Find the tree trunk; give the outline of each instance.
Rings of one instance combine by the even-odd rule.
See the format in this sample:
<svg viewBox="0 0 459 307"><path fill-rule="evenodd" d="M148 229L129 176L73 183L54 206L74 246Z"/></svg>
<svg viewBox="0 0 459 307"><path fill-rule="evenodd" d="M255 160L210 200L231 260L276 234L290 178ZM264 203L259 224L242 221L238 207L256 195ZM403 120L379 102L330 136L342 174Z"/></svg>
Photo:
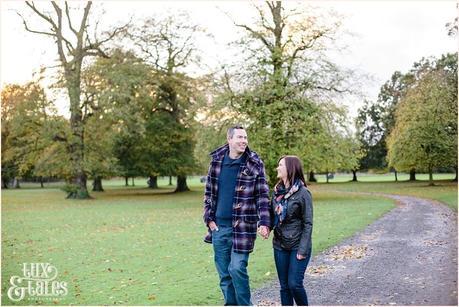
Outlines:
<svg viewBox="0 0 459 307"><path fill-rule="evenodd" d="M16 189L22 188L20 186L20 184L19 180L15 177L14 176L13 181L12 187Z"/></svg>
<svg viewBox="0 0 459 307"><path fill-rule="evenodd" d="M91 191L95 191L102 192L104 191L102 184L102 177L100 176L96 176L94 179L93 186L93 190Z"/></svg>
<svg viewBox="0 0 459 307"><path fill-rule="evenodd" d="M451 181L455 182L458 182L458 167L456 164L455 169L455 178Z"/></svg>
<svg viewBox="0 0 459 307"><path fill-rule="evenodd" d="M87 199L91 198L87 189L87 177L84 173L80 173L78 176L72 179L71 183L75 188L73 191L69 192L66 198L69 199Z"/></svg>
<svg viewBox="0 0 459 307"><path fill-rule="evenodd" d="M2 177L2 188L4 189L8 189L8 180L4 180Z"/></svg>
<svg viewBox="0 0 459 307"><path fill-rule="evenodd" d="M187 178L188 177L184 176L179 175L178 177L177 175L177 186L175 192L180 192L189 191L190 189L188 188L186 180Z"/></svg>
<svg viewBox="0 0 459 307"><path fill-rule="evenodd" d="M352 182L357 182L358 180L357 179L357 175L356 174L357 170L352 170L353 176Z"/></svg>
<svg viewBox="0 0 459 307"><path fill-rule="evenodd" d="M72 182L76 189L75 191L68 194L67 198L82 199L91 198L87 189L87 177L84 168L84 124L80 101L80 95L81 91L80 87L81 83L80 73L81 63L79 60L72 71L68 66L65 70L65 76L70 103L70 123L72 136L67 147L69 152L73 178Z"/></svg>
<svg viewBox="0 0 459 307"><path fill-rule="evenodd" d="M398 176L396 175L398 175L396 170L394 170L395 180L395 182L398 182Z"/></svg>
<svg viewBox="0 0 459 307"><path fill-rule="evenodd" d="M87 179L84 167L84 130L85 120L83 113L81 102L81 77L82 63L85 57L91 56L102 52L101 44L108 40L100 41L95 38L89 42L86 32L89 12L91 8L92 2L88 0L83 12L79 31L72 29L76 37L76 42L71 39L66 39L65 35L67 31L63 30L65 22L63 22L62 9L60 6L53 2L54 9L57 14L57 19L46 13L40 12L33 4L26 3L34 12L48 23L49 28L47 32L35 31L28 28L24 19L25 30L33 33L49 35L53 37L56 44L61 66L63 69L63 80L68 93L70 108L70 124L71 136L58 141L64 142L67 150L71 175L72 179L67 198L72 198L83 199L90 198L87 187ZM66 11L69 25L70 25L70 13ZM70 54L65 51L71 49Z"/></svg>
<svg viewBox="0 0 459 307"><path fill-rule="evenodd" d="M169 176L169 186L172 186L173 185L172 180L172 176Z"/></svg>
<svg viewBox="0 0 459 307"><path fill-rule="evenodd" d="M414 168L413 167L410 171L410 176L409 181L415 181L416 179L416 173Z"/></svg>
<svg viewBox="0 0 459 307"><path fill-rule="evenodd" d="M329 173L327 169L326 172L326 183L329 183Z"/></svg>
<svg viewBox="0 0 459 307"><path fill-rule="evenodd" d="M309 176L309 177L308 181L311 182L317 182L317 180L313 171L310 171Z"/></svg>
<svg viewBox="0 0 459 307"><path fill-rule="evenodd" d="M434 186L433 175L433 171L432 167L429 167L429 186Z"/></svg>
<svg viewBox="0 0 459 307"><path fill-rule="evenodd" d="M153 189L157 189L158 187L157 180L157 176L149 176L148 185L149 188Z"/></svg>
<svg viewBox="0 0 459 307"><path fill-rule="evenodd" d="M40 184L41 188L44 188L43 179L43 178L41 175L40 177L39 181L40 179Z"/></svg>
<svg viewBox="0 0 459 307"><path fill-rule="evenodd" d="M279 0L271 9L271 14L272 12L274 26L273 33L275 38L274 41L274 48L271 53L271 57L273 69L273 75L274 81L278 86L284 87L283 69L282 65L283 65L284 60L282 56L282 31L284 27L283 23L282 12L282 5ZM279 98L277 91L273 91L276 98Z"/></svg>
<svg viewBox="0 0 459 307"><path fill-rule="evenodd" d="M128 180L128 176L125 176L125 186L129 186Z"/></svg>
<svg viewBox="0 0 459 307"><path fill-rule="evenodd" d="M131 180L132 186L135 186L135 183L134 178L133 176Z"/></svg>

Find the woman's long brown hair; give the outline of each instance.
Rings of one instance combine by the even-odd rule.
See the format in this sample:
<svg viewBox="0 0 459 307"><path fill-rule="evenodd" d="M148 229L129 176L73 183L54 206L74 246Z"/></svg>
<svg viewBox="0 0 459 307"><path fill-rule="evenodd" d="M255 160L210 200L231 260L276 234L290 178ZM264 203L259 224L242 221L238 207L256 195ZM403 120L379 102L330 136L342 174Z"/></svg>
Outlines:
<svg viewBox="0 0 459 307"><path fill-rule="evenodd" d="M294 184L295 180L299 179L303 182L306 187L306 182L304 178L304 174L303 169L302 162L297 156L291 155L285 155L287 156L282 156L278 161L279 164L280 160L284 159L287 172L287 179L289 183L290 186ZM282 179L281 179L277 182L276 186L282 183Z"/></svg>

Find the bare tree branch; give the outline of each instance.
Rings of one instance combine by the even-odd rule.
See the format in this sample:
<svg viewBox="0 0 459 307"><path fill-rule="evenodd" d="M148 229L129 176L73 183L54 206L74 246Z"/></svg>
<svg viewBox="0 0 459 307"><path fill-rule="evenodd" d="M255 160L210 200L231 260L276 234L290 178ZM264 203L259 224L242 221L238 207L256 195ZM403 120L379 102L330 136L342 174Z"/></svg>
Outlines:
<svg viewBox="0 0 459 307"><path fill-rule="evenodd" d="M65 8L66 14L68 21L68 23L70 30L76 35L74 36L78 36L78 32L74 29L72 25L71 20L69 9L69 7L67 1L65 1Z"/></svg>
<svg viewBox="0 0 459 307"><path fill-rule="evenodd" d="M78 32L78 36L82 36L87 25L87 20L91 6L92 6L92 1L88 1L86 6L84 9L83 17L81 22L79 31Z"/></svg>
<svg viewBox="0 0 459 307"><path fill-rule="evenodd" d="M352 91L348 89L338 89L337 87L333 86L326 87L324 86L315 86L315 88L319 90L323 90L332 92L343 93L352 93Z"/></svg>
<svg viewBox="0 0 459 307"><path fill-rule="evenodd" d="M36 8L34 3L33 2L25 1L26 5L30 7L33 11L43 19L49 23L50 23L54 30L57 29L57 25L55 23L52 19L51 17L47 16L41 12Z"/></svg>
<svg viewBox="0 0 459 307"><path fill-rule="evenodd" d="M86 100L81 99L81 94L87 94L81 86L81 73L84 57L89 56L108 56L102 49L102 45L111 39L123 29L121 28L116 29L112 32L104 39L92 43L89 38L88 29L88 18L92 2L88 1L85 7L78 31L72 24L69 5L65 1L65 14L63 17L63 10L54 0L51 3L57 16L52 17L40 11L33 2L27 1L26 4L33 12L51 26L50 32L43 31L31 30L28 25L22 17L26 30L39 34L51 36L55 38L55 42L57 46L60 63L64 71L62 78L63 83L59 84L66 87L68 96L70 103L70 118L71 138L68 139L60 133L55 134L52 138L56 141L65 142L70 159L72 170L73 181L77 186L77 192L69 194L69 197L86 198L89 196L87 191L86 182L86 172L83 166L84 162L85 146L84 132L87 119L91 116L93 110L97 108L91 95L86 95ZM73 38L72 32L76 37L76 44L72 44L69 37L64 36L63 18L67 18L67 22ZM67 53L69 59L65 58Z"/></svg>
<svg viewBox="0 0 459 307"><path fill-rule="evenodd" d="M192 52L192 49L189 49L183 58L182 61L175 64L175 67L178 67L186 65L186 62L188 58ZM178 56L178 53L177 54Z"/></svg>
<svg viewBox="0 0 459 307"><path fill-rule="evenodd" d="M62 11L57 4L53 1L51 2L57 14L58 20L57 26L56 26L55 30L57 39L58 51L60 57L63 64L64 64L64 68L68 68L66 66L68 63L67 59L64 53L63 46L62 41L63 43L62 26ZM71 45L69 41L67 44Z"/></svg>
<svg viewBox="0 0 459 307"><path fill-rule="evenodd" d="M113 30L113 32L109 33L107 37L106 38L99 41L93 42L89 41L89 36L86 32L86 39L88 43L83 49L83 52L87 55L94 55L94 51L95 51L97 55L104 56L102 57L108 58L108 55L101 49L101 45L111 40L112 39L121 32L125 30L127 28L131 21L130 21L121 27L119 27Z"/></svg>
<svg viewBox="0 0 459 307"><path fill-rule="evenodd" d="M231 94L232 97L236 96L235 95L233 89L231 87L230 81L230 77L226 69L224 69L224 81L227 89Z"/></svg>
<svg viewBox="0 0 459 307"><path fill-rule="evenodd" d="M58 6L56 4L53 0L52 3L52 4L58 16L58 28L56 31L58 39L61 39L66 45L66 47L69 52L69 53L73 53L74 49L74 48L71 42L64 37L62 33L63 28L62 23L62 9ZM70 24L70 16L68 16L69 22ZM66 4L68 3L66 2L65 2Z"/></svg>
<svg viewBox="0 0 459 307"><path fill-rule="evenodd" d="M41 34L55 37L59 40L60 39L64 41L66 45L67 49L70 53L73 52L74 49L71 43L61 35L59 37L59 32L61 33L62 31L58 29L58 27L52 18L40 12L35 6L33 2L32 3L26 2L26 6L27 5L37 14L49 23L51 24L52 28L54 31L54 33L47 32L41 31L33 30L28 27L26 22L22 15L18 14L22 19L26 30L32 33ZM58 12L58 19L60 18ZM56 5L55 8L56 10Z"/></svg>
<svg viewBox="0 0 459 307"><path fill-rule="evenodd" d="M275 35L278 30L280 32L279 35L283 30L285 26L285 20L289 17L287 16L282 17L282 10L281 1L276 1L276 5L275 6L273 2L266 1L266 2L269 7L275 23L276 24L276 28L272 28L272 31ZM261 17L264 19L264 16Z"/></svg>
<svg viewBox="0 0 459 307"><path fill-rule="evenodd" d="M176 55L178 55L183 52L186 47L190 48L189 49L186 56L185 58L184 56L184 60L186 60L186 58L190 53L190 52L192 49L193 45L188 44L191 39L192 39L195 32L194 30L185 40L183 43L181 48L180 48L176 51Z"/></svg>
<svg viewBox="0 0 459 307"><path fill-rule="evenodd" d="M33 33L46 35L54 37L56 37L57 36L53 33L41 31L33 30L29 28L24 18L20 13L16 12L21 18L23 22L24 26L26 30L27 31Z"/></svg>
<svg viewBox="0 0 459 307"><path fill-rule="evenodd" d="M85 51L84 55L87 56L99 56L105 58L110 58L110 56L101 49L100 48L98 49L93 49L90 51Z"/></svg>
<svg viewBox="0 0 459 307"><path fill-rule="evenodd" d="M272 53L274 49L274 46L266 40L266 38L261 33L254 30L248 26L247 25L237 24L235 23L236 26L239 27L243 28L248 31L256 38L262 41L263 45L264 44Z"/></svg>
<svg viewBox="0 0 459 307"><path fill-rule="evenodd" d="M274 28L270 26L269 25L266 20L265 15L262 9L259 7L255 5L254 6L255 8L258 12L260 16L261 21L261 25L266 29L274 33Z"/></svg>
<svg viewBox="0 0 459 307"><path fill-rule="evenodd" d="M324 32L320 31L318 31L308 42L304 42L304 40L302 40L302 44L301 44L295 49L290 58L288 62L287 72L287 76L289 79L292 73L292 68L294 63L298 56L298 53L307 49L308 49L312 48L317 40L324 35Z"/></svg>

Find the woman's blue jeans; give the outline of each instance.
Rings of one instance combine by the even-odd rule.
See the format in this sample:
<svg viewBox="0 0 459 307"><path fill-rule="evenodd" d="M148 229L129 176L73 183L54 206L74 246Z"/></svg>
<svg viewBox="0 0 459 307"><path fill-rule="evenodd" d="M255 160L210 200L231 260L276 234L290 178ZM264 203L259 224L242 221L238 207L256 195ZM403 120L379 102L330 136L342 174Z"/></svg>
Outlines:
<svg viewBox="0 0 459 307"><path fill-rule="evenodd" d="M251 300L251 296L249 282L249 277L247 271L249 253L236 253L232 250L233 240L232 226L219 226L219 231L212 231L212 240L214 251L214 257L215 263L220 279L220 285L225 301L225 305L252 305Z"/></svg>
<svg viewBox="0 0 459 307"><path fill-rule="evenodd" d="M294 300L297 305L302 306L308 305L308 298L303 283L305 272L311 256L311 251L309 251L308 255L304 260L299 260L296 258L297 250L282 250L274 249L274 257L280 285L281 289L280 290L281 304L284 305L293 306Z"/></svg>

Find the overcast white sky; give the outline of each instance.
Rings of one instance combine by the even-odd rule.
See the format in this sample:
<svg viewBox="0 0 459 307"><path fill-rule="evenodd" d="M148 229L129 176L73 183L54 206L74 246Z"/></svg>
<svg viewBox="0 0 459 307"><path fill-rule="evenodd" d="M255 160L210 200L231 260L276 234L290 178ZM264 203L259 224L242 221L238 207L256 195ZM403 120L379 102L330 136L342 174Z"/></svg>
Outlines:
<svg viewBox="0 0 459 307"><path fill-rule="evenodd" d="M345 42L349 47L346 53L335 57L334 61L342 65L359 70L372 76L375 80L364 87L368 99L375 100L381 85L388 79L395 70L406 72L417 61L423 57L440 55L449 52L457 52L458 48L457 38L448 37L445 24L453 20L458 14L457 3L453 1L342 1L308 1L318 7L331 8L345 16L344 28L356 35L348 37ZM254 12L248 1L190 1L99 1L97 5L102 5L106 11L102 18L106 25L119 23L132 15L138 18L154 13L174 11L180 8L188 11L193 19L203 25L217 38L215 43L203 48L213 60L224 57L226 48L225 43L237 37L237 31L224 11L241 21L250 19ZM33 72L38 70L41 65L51 65L56 57L56 49L51 39L41 35L35 35L25 31L19 17L14 10L28 13L28 8L20 1L0 1L1 11L1 69L0 76L2 85L9 83L24 83L32 79ZM348 102L352 116L360 104L360 100L355 99ZM40 1L39 5L43 7L49 3Z"/></svg>

